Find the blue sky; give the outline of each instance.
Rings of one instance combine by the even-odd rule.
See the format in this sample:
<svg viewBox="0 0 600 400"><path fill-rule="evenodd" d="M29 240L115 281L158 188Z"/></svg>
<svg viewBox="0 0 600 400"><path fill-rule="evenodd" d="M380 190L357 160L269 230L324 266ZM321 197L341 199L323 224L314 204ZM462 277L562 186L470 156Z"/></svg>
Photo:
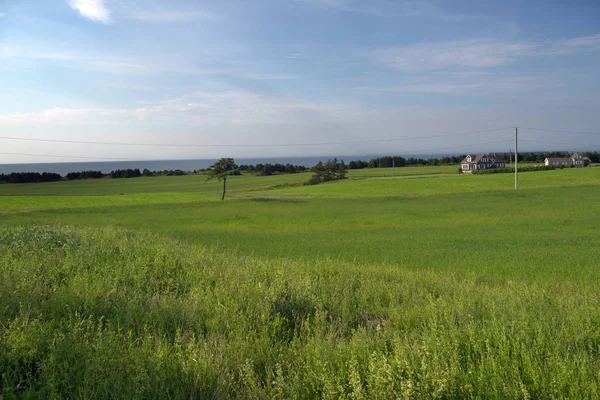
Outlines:
<svg viewBox="0 0 600 400"><path fill-rule="evenodd" d="M83 141L222 145L213 147L140 147L38 142L0 139L0 153L40 154L45 156L0 154L0 163L66 161L49 155L101 158L148 159L375 154L380 153L400 154L442 152L507 151L511 146L511 129L469 135L432 138L427 136L521 126L522 150L600 148L600 136L525 129L531 127L580 132L600 132L600 1L528 1L256 0L252 1L134 0L2 0L0 10L0 136ZM328 142L354 142L363 140L375 142L311 146L288 145ZM376 142L390 138L407 140Z"/></svg>

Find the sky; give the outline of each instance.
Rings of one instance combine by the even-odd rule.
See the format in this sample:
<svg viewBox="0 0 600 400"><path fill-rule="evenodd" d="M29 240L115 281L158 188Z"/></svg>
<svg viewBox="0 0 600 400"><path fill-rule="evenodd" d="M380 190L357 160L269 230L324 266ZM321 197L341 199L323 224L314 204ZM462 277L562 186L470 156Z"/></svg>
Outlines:
<svg viewBox="0 0 600 400"><path fill-rule="evenodd" d="M600 149L600 2L593 0L466 1L317 0L0 0L0 164L103 159L184 159L379 154L413 154L487 152L506 152L514 146L514 126L519 126L520 150L573 150ZM169 144L160 146L77 143L72 141L138 144ZM14 138L41 139L50 141L18 140Z"/></svg>

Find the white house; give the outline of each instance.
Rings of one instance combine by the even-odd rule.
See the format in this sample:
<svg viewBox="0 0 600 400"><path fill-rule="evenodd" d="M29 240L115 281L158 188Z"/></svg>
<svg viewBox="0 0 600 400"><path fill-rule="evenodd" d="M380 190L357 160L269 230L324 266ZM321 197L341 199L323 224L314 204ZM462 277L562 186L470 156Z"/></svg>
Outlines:
<svg viewBox="0 0 600 400"><path fill-rule="evenodd" d="M549 157L545 159L545 166L564 167L569 167L573 166L578 167L584 167L584 160L582 155L578 153L574 153L569 157Z"/></svg>

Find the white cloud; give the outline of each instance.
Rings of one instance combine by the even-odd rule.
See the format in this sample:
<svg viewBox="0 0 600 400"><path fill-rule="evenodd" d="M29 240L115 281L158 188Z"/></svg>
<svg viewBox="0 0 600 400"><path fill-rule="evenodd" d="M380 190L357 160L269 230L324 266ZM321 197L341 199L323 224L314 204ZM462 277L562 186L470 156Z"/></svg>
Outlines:
<svg viewBox="0 0 600 400"><path fill-rule="evenodd" d="M0 19L4 17L6 15L2 12L0 12Z"/></svg>
<svg viewBox="0 0 600 400"><path fill-rule="evenodd" d="M114 122L127 123L164 123L182 125L241 125L264 124L280 124L307 115L306 113L333 115L346 109L346 106L320 102L313 102L281 96L271 96L248 91L231 90L227 91L198 91L179 97L156 102L146 102L144 107L121 109L67 108L59 107L30 113L0 114L0 123L21 126L40 124L101 124Z"/></svg>
<svg viewBox="0 0 600 400"><path fill-rule="evenodd" d="M89 19L93 21L104 23L110 23L111 19L110 12L105 5L103 0L69 0L68 2L71 7L76 10L84 17Z"/></svg>

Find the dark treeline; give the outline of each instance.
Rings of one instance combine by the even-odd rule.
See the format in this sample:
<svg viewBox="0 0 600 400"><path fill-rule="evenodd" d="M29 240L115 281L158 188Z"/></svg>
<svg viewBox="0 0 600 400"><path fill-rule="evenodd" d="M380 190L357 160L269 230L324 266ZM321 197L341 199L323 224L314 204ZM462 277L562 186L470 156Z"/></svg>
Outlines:
<svg viewBox="0 0 600 400"><path fill-rule="evenodd" d="M142 172L142 176L181 176L189 174L187 172L180 169L171 170L155 171L151 171L145 168ZM194 173L196 172L195 170Z"/></svg>
<svg viewBox="0 0 600 400"><path fill-rule="evenodd" d="M127 169L117 170L111 171L108 175L112 178L131 178L143 176L140 170L136 168L137 169Z"/></svg>
<svg viewBox="0 0 600 400"><path fill-rule="evenodd" d="M243 172L255 173L260 175L267 176L274 174L286 173L290 174L302 172L305 172L309 169L307 167L299 165L293 165L289 163L285 164L273 163L275 164L268 163L264 164L260 163L255 165L241 165L237 168Z"/></svg>
<svg viewBox="0 0 600 400"><path fill-rule="evenodd" d="M546 157L568 158L574 153L570 152L554 151L548 152L527 152L519 153L518 158L519 162L543 163ZM600 153L596 151L592 152L583 152L579 153L585 158L588 158L591 163L600 163ZM504 154L505 159L508 161L510 156L514 161L514 154Z"/></svg>
<svg viewBox="0 0 600 400"><path fill-rule="evenodd" d="M105 177L106 175L100 171L84 171L80 172L73 172L69 173L64 177L68 180L92 179L97 179Z"/></svg>
<svg viewBox="0 0 600 400"><path fill-rule="evenodd" d="M348 167L350 169L379 168L390 168L394 166L398 167L411 166L451 165L460 163L467 155L462 155L460 156L453 156L437 158L430 158L426 159L420 158L406 158L399 156L386 156L373 158L369 161L355 160L349 162Z"/></svg>
<svg viewBox="0 0 600 400"><path fill-rule="evenodd" d="M368 161L360 160L354 160L349 162L348 169L381 168L390 168L394 166L398 167L409 166L425 166L448 165L459 164L467 155L461 155L459 156L451 156L436 158L430 158L426 159L420 158L406 158L398 156L387 156L374 158ZM570 157L572 153L559 151L550 151L546 152L524 152L520 153L518 158L519 162L543 163L546 157ZM582 152L581 154L589 159L591 163L600 163L600 153L596 151L592 152ZM514 161L514 154L505 153L502 154L507 161L512 158Z"/></svg>
<svg viewBox="0 0 600 400"><path fill-rule="evenodd" d="M584 152L581 154L585 157L588 157L591 163L600 163L600 153L596 151L592 152Z"/></svg>
<svg viewBox="0 0 600 400"><path fill-rule="evenodd" d="M62 179L61 175L55 173L51 173L23 172L25 173L20 173L0 174L0 183L29 183L50 182L59 181Z"/></svg>
<svg viewBox="0 0 600 400"><path fill-rule="evenodd" d="M88 171L68 173L64 178L68 180L93 179L98 179L107 177L114 178L129 178L143 176L178 176L188 174L184 171L179 169L174 170L152 171L145 169L140 173L140 169L124 169L108 172L110 173L105 174L100 171Z"/></svg>

